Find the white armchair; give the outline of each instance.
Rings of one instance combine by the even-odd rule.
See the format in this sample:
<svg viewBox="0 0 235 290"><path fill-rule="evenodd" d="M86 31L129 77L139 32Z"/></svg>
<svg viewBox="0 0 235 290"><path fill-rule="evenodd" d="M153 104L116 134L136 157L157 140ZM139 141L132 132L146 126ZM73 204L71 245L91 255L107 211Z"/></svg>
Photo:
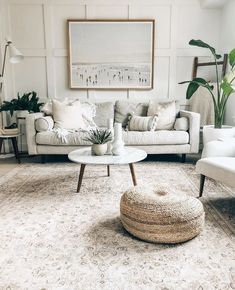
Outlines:
<svg viewBox="0 0 235 290"><path fill-rule="evenodd" d="M232 187L235 187L235 138L231 138L233 139L229 139L221 141L212 141L207 143L204 148L202 154L202 159L199 160L196 165L196 171L201 175L200 182L199 197L201 197L203 193L204 184L205 180L205 177L209 177L225 184Z"/></svg>

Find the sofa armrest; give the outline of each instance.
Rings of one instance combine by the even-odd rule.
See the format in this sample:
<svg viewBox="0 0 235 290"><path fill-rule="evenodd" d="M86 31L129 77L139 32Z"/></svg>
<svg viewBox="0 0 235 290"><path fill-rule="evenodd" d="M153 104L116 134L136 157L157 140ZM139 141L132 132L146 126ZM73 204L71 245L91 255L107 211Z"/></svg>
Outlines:
<svg viewBox="0 0 235 290"><path fill-rule="evenodd" d="M215 140L217 141L211 141L206 144L205 145L203 149L202 156L202 158L213 157L235 157L235 138L232 139L234 140L230 139L227 141L221 141Z"/></svg>
<svg viewBox="0 0 235 290"><path fill-rule="evenodd" d="M200 114L194 112L182 110L180 110L180 117L185 117L189 119L189 139L190 149L190 153L198 153L199 149L200 128Z"/></svg>
<svg viewBox="0 0 235 290"><path fill-rule="evenodd" d="M28 149L28 153L29 155L33 155L37 154L36 133L37 134L35 127L35 121L36 119L41 117L45 115L42 113L32 113L34 114L29 114L26 118L26 136Z"/></svg>

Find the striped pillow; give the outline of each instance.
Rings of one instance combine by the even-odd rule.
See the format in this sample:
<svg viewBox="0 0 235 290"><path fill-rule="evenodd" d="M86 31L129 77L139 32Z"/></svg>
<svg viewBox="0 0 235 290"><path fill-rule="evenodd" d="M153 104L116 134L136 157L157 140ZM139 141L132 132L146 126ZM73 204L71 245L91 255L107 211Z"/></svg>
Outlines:
<svg viewBox="0 0 235 290"><path fill-rule="evenodd" d="M131 115L129 117L128 126L128 130L131 131L153 131L156 129L158 117L157 115L145 117L141 116Z"/></svg>

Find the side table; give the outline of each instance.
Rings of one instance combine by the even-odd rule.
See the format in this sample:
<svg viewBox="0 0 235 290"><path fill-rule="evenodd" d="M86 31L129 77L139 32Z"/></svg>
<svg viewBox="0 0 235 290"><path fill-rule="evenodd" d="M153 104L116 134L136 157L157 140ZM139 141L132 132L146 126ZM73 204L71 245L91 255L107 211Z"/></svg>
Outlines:
<svg viewBox="0 0 235 290"><path fill-rule="evenodd" d="M20 162L21 164L18 148L17 141L17 137L18 137L22 134L18 134L14 135L0 135L0 153L1 153L3 141L9 139L11 139L13 148L14 150L15 157L19 164Z"/></svg>

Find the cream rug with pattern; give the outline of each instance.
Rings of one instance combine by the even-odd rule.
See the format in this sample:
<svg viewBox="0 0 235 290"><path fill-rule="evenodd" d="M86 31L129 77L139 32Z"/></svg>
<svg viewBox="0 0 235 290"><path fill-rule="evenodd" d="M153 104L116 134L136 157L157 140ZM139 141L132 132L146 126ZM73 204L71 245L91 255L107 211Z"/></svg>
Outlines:
<svg viewBox="0 0 235 290"><path fill-rule="evenodd" d="M135 239L123 229L119 219L119 204L121 195L131 184L131 178L128 166L111 166L111 178L106 177L106 167L87 166L80 194L76 192L78 165L71 163L50 163L48 164L29 164L21 165L0 178L0 289L9 289L86 290L106 289L110 290L155 289L186 290L235 289L235 240L234 236L235 220L235 191L213 181L206 181L203 202L206 214L205 228L201 235L184 244L170 245L152 244ZM159 184L166 183L176 189L193 196L197 196L198 192L199 179L195 172L195 165L161 162L143 162L136 164L136 175L140 184Z"/></svg>

